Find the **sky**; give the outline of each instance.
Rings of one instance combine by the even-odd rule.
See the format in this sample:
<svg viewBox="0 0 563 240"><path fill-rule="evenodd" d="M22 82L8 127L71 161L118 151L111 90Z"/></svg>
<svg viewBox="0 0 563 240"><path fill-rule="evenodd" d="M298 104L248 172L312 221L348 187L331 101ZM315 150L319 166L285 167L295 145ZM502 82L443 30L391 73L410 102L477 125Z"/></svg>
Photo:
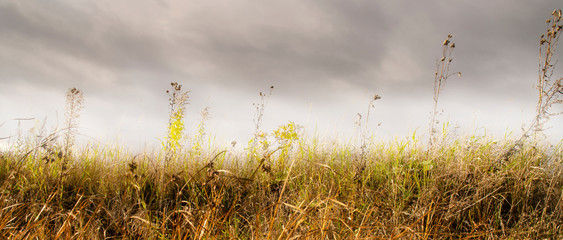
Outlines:
<svg viewBox="0 0 563 240"><path fill-rule="evenodd" d="M415 132L421 137L427 135L432 103L434 74L445 37L452 33L455 44L451 72L461 72L461 77L453 76L448 79L439 99L440 121L449 123L451 134L460 136L485 134L501 140L507 134L519 136L522 125L530 122L534 115L537 93L534 88L538 73L539 36L546 30L545 21L554 9L563 7L560 0L382 1L352 0L279 0L261 1L239 0L124 0L120 1L28 0L0 0L0 139L0 144L13 143L18 133L40 126L45 119L48 128L63 127L66 91L70 88L79 88L85 96L78 131L80 140L124 145L132 148L158 146L166 133L168 118L168 91L172 82L179 82L189 93L190 101L186 108L186 134L193 136L202 118L200 112L208 106L211 118L205 122L207 133L220 143L245 142L253 135L256 110L252 104L260 102L260 92L268 92L270 86L275 86L264 110L262 130L269 132L290 121L300 125L307 134L343 139L355 136L357 112L365 116L370 101L376 93L382 97L376 102L364 127L379 140L404 139ZM553 144L563 139L562 117L554 117L548 124L547 137ZM563 75L562 66L557 66L554 77ZM562 111L562 106L555 106L554 111ZM29 117L35 120L16 120Z"/></svg>

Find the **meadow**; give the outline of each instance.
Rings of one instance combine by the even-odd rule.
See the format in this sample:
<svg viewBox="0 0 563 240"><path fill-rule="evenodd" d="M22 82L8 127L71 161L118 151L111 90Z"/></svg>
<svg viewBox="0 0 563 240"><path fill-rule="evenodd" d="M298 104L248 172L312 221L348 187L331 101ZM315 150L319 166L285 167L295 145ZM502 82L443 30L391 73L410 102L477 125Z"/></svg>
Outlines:
<svg viewBox="0 0 563 240"><path fill-rule="evenodd" d="M552 59L561 29L561 10L555 10L549 20L547 31L540 39L540 58L537 111L521 134L503 139L494 139L480 135L470 135L452 138L439 115L439 96L448 78L461 73L450 73L451 54L455 47L451 35L444 39L442 56L437 61L434 82L434 107L426 139L416 134L402 140L379 143L366 127L371 109L380 98L377 94L369 102L365 118L357 121L361 133L356 140L337 139L331 140L305 135L298 124L289 122L270 132L262 132L261 120L273 87L254 105L256 109L254 136L242 151L235 151L232 146L216 146L205 138L205 116L193 137L184 135L184 114L189 92L173 82L169 91L169 114L168 133L163 137L161 151L138 153L131 153L120 147L109 147L93 143L82 146L74 145L74 139L78 129L83 96L79 89L68 89L64 128L47 131L45 127L37 129L28 136L14 143L0 155L0 237L4 239L452 239L558 239L563 235L563 140L553 146L542 140L542 128L556 113L551 113L552 107L560 103L563 92L563 78L551 78L556 60Z"/></svg>

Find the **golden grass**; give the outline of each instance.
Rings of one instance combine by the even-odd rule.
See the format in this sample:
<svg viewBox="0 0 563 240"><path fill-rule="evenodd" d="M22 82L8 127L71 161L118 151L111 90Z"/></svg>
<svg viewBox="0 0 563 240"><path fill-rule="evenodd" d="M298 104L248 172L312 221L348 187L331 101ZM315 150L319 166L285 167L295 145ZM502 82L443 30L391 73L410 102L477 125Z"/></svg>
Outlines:
<svg viewBox="0 0 563 240"><path fill-rule="evenodd" d="M246 153L234 154L228 151L202 154L207 161L193 160L187 152L164 170L158 156L141 155L134 157L118 149L82 150L69 160L69 169L62 171L59 164L43 160L48 152L39 150L27 157L16 175L12 175L21 155L15 151L3 153L0 169L1 192L0 211L0 237L18 239L43 238L88 239L125 238L172 239L384 239L471 238L554 238L562 234L562 200L563 178L561 171L563 156L560 148L548 148L531 142L526 144L521 152L513 155L507 163L500 165L495 161L510 145L510 141L502 142L472 138L442 145L430 153L414 139L371 146L367 155L366 168L360 177L354 172L360 152L345 146L318 147L318 141L302 137L289 152L272 154L262 162L271 166L265 170L255 161L245 159ZM289 165L280 165L282 156Z"/></svg>

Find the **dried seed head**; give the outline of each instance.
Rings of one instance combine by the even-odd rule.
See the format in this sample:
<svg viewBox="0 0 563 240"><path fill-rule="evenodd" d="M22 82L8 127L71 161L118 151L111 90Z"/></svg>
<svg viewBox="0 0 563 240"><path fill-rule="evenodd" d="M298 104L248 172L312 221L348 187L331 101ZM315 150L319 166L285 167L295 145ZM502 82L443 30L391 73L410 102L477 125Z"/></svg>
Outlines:
<svg viewBox="0 0 563 240"><path fill-rule="evenodd" d="M373 100L376 100L381 99L381 96L380 96L376 94L376 96L375 94Z"/></svg>
<svg viewBox="0 0 563 240"><path fill-rule="evenodd" d="M447 39L446 39L443 44L445 46L449 44L451 42Z"/></svg>
<svg viewBox="0 0 563 240"><path fill-rule="evenodd" d="M133 173L134 173L137 167L137 163L133 161L130 163L128 163L129 169L130 172Z"/></svg>
<svg viewBox="0 0 563 240"><path fill-rule="evenodd" d="M269 165L265 164L263 165L262 166L262 170L265 172L270 173L271 171L271 167Z"/></svg>
<svg viewBox="0 0 563 240"><path fill-rule="evenodd" d="M444 61L445 59L445 57L442 57L440 61Z"/></svg>
<svg viewBox="0 0 563 240"><path fill-rule="evenodd" d="M452 34L448 34L448 38L452 38Z"/></svg>
<svg viewBox="0 0 563 240"><path fill-rule="evenodd" d="M546 23L550 23L551 21L552 20L548 19L547 18Z"/></svg>
<svg viewBox="0 0 563 240"><path fill-rule="evenodd" d="M449 46L452 48L455 48L455 43L453 43Z"/></svg>

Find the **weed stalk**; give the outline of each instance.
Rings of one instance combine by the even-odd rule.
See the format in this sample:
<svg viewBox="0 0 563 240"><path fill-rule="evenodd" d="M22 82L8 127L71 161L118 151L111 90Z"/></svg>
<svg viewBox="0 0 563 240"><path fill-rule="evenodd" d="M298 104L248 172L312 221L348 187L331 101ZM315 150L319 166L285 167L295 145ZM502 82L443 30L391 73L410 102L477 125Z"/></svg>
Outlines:
<svg viewBox="0 0 563 240"><path fill-rule="evenodd" d="M165 152L165 165L171 162L176 157L182 146L181 141L183 137L185 109L185 105L188 104L189 97L188 95L189 91L182 91L182 85L175 82L171 83L172 90L167 90L166 92L169 96L169 110L168 133L164 144Z"/></svg>
<svg viewBox="0 0 563 240"><path fill-rule="evenodd" d="M552 17L546 20L547 29L545 33L540 35L539 50L538 78L536 86L538 93L538 98L536 106L536 113L533 119L527 128L522 130L522 134L515 142L512 147L507 150L498 161L507 161L512 155L521 150L525 141L532 135L537 141L539 136L545 129L545 125L551 117L562 114L563 112L549 112L554 105L563 103L563 77L552 79L557 61L553 57L557 49L559 39L563 26L561 23L562 17L562 10L556 9L551 13Z"/></svg>
<svg viewBox="0 0 563 240"><path fill-rule="evenodd" d="M428 145L429 149L432 149L437 140L436 136L438 132L437 125L439 124L438 115L438 111L437 107L440 93L445 85L448 78L454 74L461 76L461 72L450 74L450 67L452 60L451 56L454 48L455 48L455 43L450 41L453 35L449 34L442 44L442 55L440 59L436 61L436 68L434 80L433 108L431 115L429 130L429 143Z"/></svg>

